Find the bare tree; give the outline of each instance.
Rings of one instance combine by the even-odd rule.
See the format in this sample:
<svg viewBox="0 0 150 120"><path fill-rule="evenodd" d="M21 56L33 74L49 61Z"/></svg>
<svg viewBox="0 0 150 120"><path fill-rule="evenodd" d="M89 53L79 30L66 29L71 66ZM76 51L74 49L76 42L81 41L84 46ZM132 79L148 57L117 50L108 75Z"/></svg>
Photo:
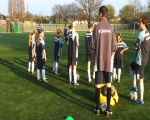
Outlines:
<svg viewBox="0 0 150 120"><path fill-rule="evenodd" d="M83 9L79 8L77 12L77 18L79 21L83 20L87 20L88 16L87 15Z"/></svg>
<svg viewBox="0 0 150 120"><path fill-rule="evenodd" d="M64 20L64 21L68 22L67 21L69 17L69 11L68 7L69 5L64 4L62 7L61 13L62 17Z"/></svg>
<svg viewBox="0 0 150 120"><path fill-rule="evenodd" d="M69 14L70 18L72 18L74 20L77 18L77 14L78 8L77 4L73 3L72 3L68 5Z"/></svg>
<svg viewBox="0 0 150 120"><path fill-rule="evenodd" d="M14 0L8 0L8 9L9 15L12 19L13 13L13 6L12 1Z"/></svg>
<svg viewBox="0 0 150 120"><path fill-rule="evenodd" d="M19 14L18 12L19 16L19 18L22 22L24 20L25 14L25 5L24 0L18 0L19 2L19 6L20 10L19 8Z"/></svg>
<svg viewBox="0 0 150 120"><path fill-rule="evenodd" d="M134 15L135 17L137 13L139 13L143 12L144 8L143 10L144 7L142 5L140 0L130 0L128 1L129 5L130 5L134 7Z"/></svg>
<svg viewBox="0 0 150 120"><path fill-rule="evenodd" d="M24 19L25 9L24 0L8 0L8 10L11 20L18 19L21 21L25 20Z"/></svg>
<svg viewBox="0 0 150 120"><path fill-rule="evenodd" d="M147 7L148 11L147 9L148 13L150 10L150 0L147 0Z"/></svg>
<svg viewBox="0 0 150 120"><path fill-rule="evenodd" d="M75 20L77 17L78 8L77 4L73 3L69 4L59 5L56 5L52 8L53 16L56 16L56 18L59 22L60 24L60 19L62 19L67 22L68 19Z"/></svg>
<svg viewBox="0 0 150 120"><path fill-rule="evenodd" d="M60 20L62 16L61 15L62 9L63 9L61 5L55 5L52 9L53 15L55 15L57 20L59 21L60 24Z"/></svg>
<svg viewBox="0 0 150 120"><path fill-rule="evenodd" d="M95 14L96 11L96 14L98 9L102 3L103 0L76 0L80 5L85 12L87 13L88 17L88 21L90 21Z"/></svg>

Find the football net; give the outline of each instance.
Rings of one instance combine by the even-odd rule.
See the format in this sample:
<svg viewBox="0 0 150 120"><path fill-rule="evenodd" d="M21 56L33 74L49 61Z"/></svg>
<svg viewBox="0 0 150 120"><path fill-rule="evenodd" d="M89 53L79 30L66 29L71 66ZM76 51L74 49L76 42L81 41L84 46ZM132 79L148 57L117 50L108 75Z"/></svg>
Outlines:
<svg viewBox="0 0 150 120"><path fill-rule="evenodd" d="M135 32L135 28L136 30L135 25L139 25L139 23L138 22L134 22L134 24L133 35ZM150 24L149 22L148 25Z"/></svg>

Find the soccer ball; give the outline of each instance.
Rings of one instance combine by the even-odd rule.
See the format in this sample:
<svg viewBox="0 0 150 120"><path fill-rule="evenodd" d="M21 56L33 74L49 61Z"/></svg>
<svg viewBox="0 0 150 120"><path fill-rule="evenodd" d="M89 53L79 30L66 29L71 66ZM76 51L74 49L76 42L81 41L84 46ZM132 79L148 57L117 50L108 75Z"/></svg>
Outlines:
<svg viewBox="0 0 150 120"><path fill-rule="evenodd" d="M107 104L108 103L104 102L102 103L101 104L101 108L100 108L102 112L105 112L107 108Z"/></svg>
<svg viewBox="0 0 150 120"><path fill-rule="evenodd" d="M139 97L138 96L137 92L133 91L130 91L130 98L131 100L135 100Z"/></svg>

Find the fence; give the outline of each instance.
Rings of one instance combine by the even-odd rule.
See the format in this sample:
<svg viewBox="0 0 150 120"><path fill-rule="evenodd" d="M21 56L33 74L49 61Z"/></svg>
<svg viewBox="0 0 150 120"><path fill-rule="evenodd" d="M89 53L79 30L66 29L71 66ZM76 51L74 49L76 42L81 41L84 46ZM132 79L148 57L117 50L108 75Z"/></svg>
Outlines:
<svg viewBox="0 0 150 120"><path fill-rule="evenodd" d="M34 24L33 22L33 24L29 24L19 23L19 31L20 33L25 32L30 32L32 30L37 30L37 28L38 24ZM63 30L64 28L64 24L43 24L44 30L46 32L54 32L58 29L59 29ZM116 26L116 29L121 30L127 30L129 29L129 25L127 24L112 24ZM10 32L10 29L7 24L0 24L0 30L1 34L3 32ZM77 31L87 31L88 27L87 28L87 24L78 24L77 27ZM67 27L69 25L68 23Z"/></svg>

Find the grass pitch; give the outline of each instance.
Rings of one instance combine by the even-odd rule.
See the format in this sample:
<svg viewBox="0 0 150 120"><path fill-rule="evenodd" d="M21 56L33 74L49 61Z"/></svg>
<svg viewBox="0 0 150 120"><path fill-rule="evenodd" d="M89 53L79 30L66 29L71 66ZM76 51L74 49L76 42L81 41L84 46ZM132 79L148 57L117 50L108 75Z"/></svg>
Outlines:
<svg viewBox="0 0 150 120"><path fill-rule="evenodd" d="M67 46L64 42L63 47L63 55L61 58L59 65L60 76L52 75L53 57L53 44L55 33L46 33L46 51L47 55L46 70L46 76L48 79L48 83L38 82L36 79L36 75L32 75L27 73L28 61L28 33L15 34L13 33L4 34L0 35L0 94L0 120L60 120L64 120L69 114L76 120L97 120L101 119L126 120L124 119L133 120L150 119L149 113L150 109L150 103L149 99L150 97L150 93L149 89L150 83L149 79L150 77L149 71L150 65L150 61L145 68L145 93L144 97L145 103L144 105L140 105L135 103L129 99L129 90L131 86L131 80L128 68L129 65L133 60L135 56L134 45L134 41L136 40L137 32L133 36L132 31L120 31L123 35L123 41L129 46L129 50L124 53L124 69L122 69L121 83L113 82L113 85L115 85L118 91L119 97L119 103L115 106L111 108L114 114L108 118L104 115L97 116L92 112L95 106L94 97L95 86L94 81L88 83L87 73L86 68L87 64L86 60L84 38L85 32L78 32L80 39L79 54L78 65L77 70L81 78L79 82L80 86L69 85L67 69Z"/></svg>

